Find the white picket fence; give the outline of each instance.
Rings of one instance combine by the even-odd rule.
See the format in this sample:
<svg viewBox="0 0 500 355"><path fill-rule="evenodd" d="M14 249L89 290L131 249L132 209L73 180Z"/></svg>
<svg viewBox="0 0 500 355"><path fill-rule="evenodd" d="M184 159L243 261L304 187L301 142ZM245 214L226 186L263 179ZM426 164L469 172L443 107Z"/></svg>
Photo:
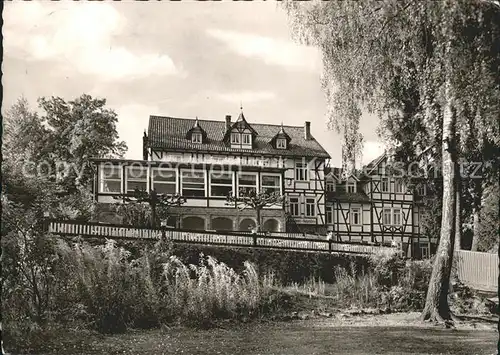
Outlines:
<svg viewBox="0 0 500 355"><path fill-rule="evenodd" d="M458 260L457 264L459 280L470 287L480 290L487 291L498 291L499 261L498 253L491 253L475 252L462 250L458 252Z"/></svg>

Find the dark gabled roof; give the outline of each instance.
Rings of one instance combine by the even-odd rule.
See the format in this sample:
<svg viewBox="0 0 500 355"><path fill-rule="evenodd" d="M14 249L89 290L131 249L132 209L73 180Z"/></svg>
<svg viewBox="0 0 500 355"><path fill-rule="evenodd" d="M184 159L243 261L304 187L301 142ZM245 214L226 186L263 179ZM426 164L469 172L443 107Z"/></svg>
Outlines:
<svg viewBox="0 0 500 355"><path fill-rule="evenodd" d="M326 195L326 200L329 201L338 200L336 201L357 202L361 202L370 201L370 198L363 192L359 192L351 193L344 191L335 191L333 192L327 192Z"/></svg>
<svg viewBox="0 0 500 355"><path fill-rule="evenodd" d="M253 123L252 127L257 134L254 140L254 145L253 149L234 149L224 143L223 138L226 132L226 125L224 121L206 120L197 120L207 134L206 143L201 144L194 144L190 141L186 139L186 134L194 125L196 119L191 119L157 116L150 116L148 132L148 147L155 149L166 149L192 151L201 151L228 153L247 153L273 155L288 156L305 156L312 157L331 158L325 150L314 138L307 140L304 137L304 128L296 126L284 126L291 140L287 150L277 149L270 144L271 140L280 129L280 125L262 124Z"/></svg>
<svg viewBox="0 0 500 355"><path fill-rule="evenodd" d="M384 151L384 153L373 160L366 165L364 169L366 172L370 172L377 168L377 167L384 159L387 155L386 151Z"/></svg>

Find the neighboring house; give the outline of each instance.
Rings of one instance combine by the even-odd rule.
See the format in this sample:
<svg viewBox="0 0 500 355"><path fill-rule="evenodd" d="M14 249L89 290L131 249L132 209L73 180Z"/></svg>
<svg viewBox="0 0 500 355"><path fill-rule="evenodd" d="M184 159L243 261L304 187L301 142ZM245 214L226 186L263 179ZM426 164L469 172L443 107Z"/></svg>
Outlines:
<svg viewBox="0 0 500 355"><path fill-rule="evenodd" d="M325 161L330 158L328 154L311 134L309 121L302 127L265 124L248 122L242 111L233 123L229 115L222 121L150 116L148 132L143 138L143 160L95 160L97 169L94 190L96 200L104 204L114 203L119 195L133 192L136 188L170 194L179 193L188 200L184 205L172 208L169 223L175 227L198 230L249 231L257 225L255 210L241 210L226 204L226 197L231 192L238 194L242 188L279 193L285 197L283 205L269 207L262 211L260 224L263 230L279 232L292 231L303 231L326 233L324 173Z"/></svg>
<svg viewBox="0 0 500 355"><path fill-rule="evenodd" d="M327 193L326 212L327 229L333 232L334 240L358 242L362 241L375 242L387 244L400 244L407 256L426 257L435 250L436 240L424 240L421 236L421 217L423 209L422 198L426 193L425 185L412 186L407 180L401 178L402 174L391 169L388 155L384 153L365 167L362 172L341 178L339 169L325 169L325 184Z"/></svg>

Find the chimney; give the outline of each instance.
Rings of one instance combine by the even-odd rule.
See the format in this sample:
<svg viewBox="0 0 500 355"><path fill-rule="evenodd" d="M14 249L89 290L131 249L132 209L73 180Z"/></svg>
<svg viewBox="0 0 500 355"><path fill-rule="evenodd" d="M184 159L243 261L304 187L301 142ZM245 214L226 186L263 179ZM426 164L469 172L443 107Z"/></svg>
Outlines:
<svg viewBox="0 0 500 355"><path fill-rule="evenodd" d="M305 122L304 131L304 136L305 140L309 140L311 139L310 126L310 122L308 121Z"/></svg>
<svg viewBox="0 0 500 355"><path fill-rule="evenodd" d="M230 129L231 125L231 115L226 115L225 118L225 123L226 131L228 131Z"/></svg>
<svg viewBox="0 0 500 355"><path fill-rule="evenodd" d="M148 159L148 138L146 132L147 131L144 131L143 140L143 160L147 161Z"/></svg>

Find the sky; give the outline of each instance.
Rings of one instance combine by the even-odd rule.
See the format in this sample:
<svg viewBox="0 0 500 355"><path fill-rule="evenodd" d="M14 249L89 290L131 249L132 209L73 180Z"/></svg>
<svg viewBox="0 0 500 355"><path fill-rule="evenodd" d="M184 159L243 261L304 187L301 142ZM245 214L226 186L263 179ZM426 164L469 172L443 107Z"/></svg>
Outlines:
<svg viewBox="0 0 500 355"><path fill-rule="evenodd" d="M148 124L149 115L161 115L178 117L224 120L225 115L238 116L241 104L247 121L302 126L305 121L310 121L312 134L329 153L332 166L339 166L341 161L341 139L336 132L328 130L326 114L327 102L320 83L322 66L320 52L315 48L305 46L292 41L286 13L274 2L89 2L14 1L4 3L3 48L3 110L24 95L35 109L39 97L58 96L70 100L85 94L107 99L107 106L117 112L120 139L125 140L129 148L126 158L142 159L142 135ZM361 129L365 142L362 159L365 163L377 157L384 150L375 132L379 121L372 115L364 114L361 121Z"/></svg>

